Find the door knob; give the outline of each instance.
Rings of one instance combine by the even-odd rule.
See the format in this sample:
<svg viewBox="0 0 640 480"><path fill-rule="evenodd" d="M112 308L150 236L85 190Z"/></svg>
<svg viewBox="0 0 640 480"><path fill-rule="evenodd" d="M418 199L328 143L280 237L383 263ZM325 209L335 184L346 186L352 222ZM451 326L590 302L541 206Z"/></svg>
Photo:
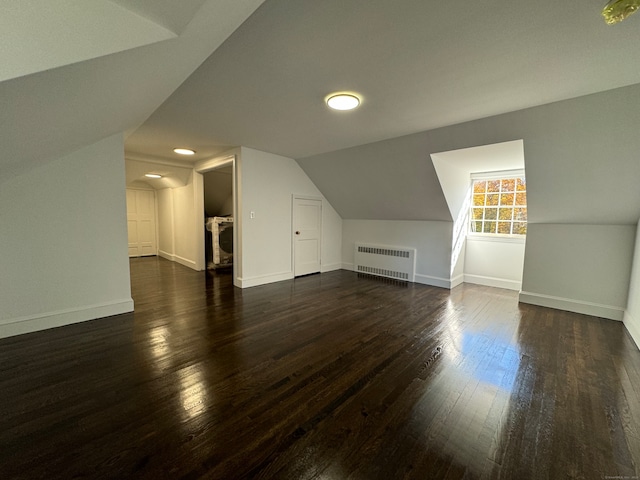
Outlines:
<svg viewBox="0 0 640 480"><path fill-rule="evenodd" d="M295 233L296 235L300 235L300 231L296 231Z"/></svg>

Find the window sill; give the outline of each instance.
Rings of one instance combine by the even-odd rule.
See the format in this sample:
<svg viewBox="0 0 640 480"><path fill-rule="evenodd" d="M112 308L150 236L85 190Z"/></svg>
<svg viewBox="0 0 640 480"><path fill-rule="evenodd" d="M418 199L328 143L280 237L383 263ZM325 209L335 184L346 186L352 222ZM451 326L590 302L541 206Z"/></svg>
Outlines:
<svg viewBox="0 0 640 480"><path fill-rule="evenodd" d="M488 242L511 243L524 244L527 236L521 235L491 234L467 233L467 240L476 241Z"/></svg>

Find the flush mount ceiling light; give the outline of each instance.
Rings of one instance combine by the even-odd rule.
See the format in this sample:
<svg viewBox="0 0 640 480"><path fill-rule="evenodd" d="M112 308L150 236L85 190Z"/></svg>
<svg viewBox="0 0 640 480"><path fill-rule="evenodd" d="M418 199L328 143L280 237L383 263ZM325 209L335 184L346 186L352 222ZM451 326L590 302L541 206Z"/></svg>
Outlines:
<svg viewBox="0 0 640 480"><path fill-rule="evenodd" d="M350 110L354 109L360 105L360 98L354 94L348 93L333 93L326 98L326 102L329 107L336 110Z"/></svg>
<svg viewBox="0 0 640 480"><path fill-rule="evenodd" d="M610 0L603 9L602 14L607 24L612 25L622 21L637 11L640 7L640 0Z"/></svg>
<svg viewBox="0 0 640 480"><path fill-rule="evenodd" d="M178 154L183 155L194 155L195 153L195 151L190 149L182 148L174 148L173 151Z"/></svg>
<svg viewBox="0 0 640 480"><path fill-rule="evenodd" d="M157 179L162 178L162 176L158 174L157 174L147 173L149 174L145 174L145 177Z"/></svg>

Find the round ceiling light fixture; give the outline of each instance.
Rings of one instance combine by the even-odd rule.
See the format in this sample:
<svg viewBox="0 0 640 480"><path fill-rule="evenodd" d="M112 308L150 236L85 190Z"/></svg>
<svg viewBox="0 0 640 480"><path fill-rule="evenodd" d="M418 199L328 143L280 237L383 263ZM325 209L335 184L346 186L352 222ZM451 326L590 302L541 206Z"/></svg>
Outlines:
<svg viewBox="0 0 640 480"><path fill-rule="evenodd" d="M350 110L354 109L360 105L360 98L354 94L350 93L335 93L331 94L326 98L326 102L329 107L336 110Z"/></svg>
<svg viewBox="0 0 640 480"><path fill-rule="evenodd" d="M190 149L182 148L174 148L173 151L178 154L183 155L194 155L195 153L195 151Z"/></svg>

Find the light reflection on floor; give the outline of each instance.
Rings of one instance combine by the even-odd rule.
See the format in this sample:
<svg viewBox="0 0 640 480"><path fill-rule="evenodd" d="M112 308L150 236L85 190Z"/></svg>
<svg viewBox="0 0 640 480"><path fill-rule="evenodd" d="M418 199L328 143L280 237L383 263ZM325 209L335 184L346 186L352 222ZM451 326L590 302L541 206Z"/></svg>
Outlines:
<svg viewBox="0 0 640 480"><path fill-rule="evenodd" d="M425 450L436 444L440 455L444 454L467 466L474 475L486 475L487 459L494 460L500 446L498 439L503 438L502 431L506 426L505 419L508 413L511 394L518 377L521 355L519 347L507 333L490 338L484 332L475 332L472 326L464 324L465 311L457 308L451 298L446 305L447 325L442 335L443 340L442 361L436 366L437 374L430 379L424 393L413 409L412 416L409 420L409 432L420 440ZM513 322L518 322L511 311Z"/></svg>

